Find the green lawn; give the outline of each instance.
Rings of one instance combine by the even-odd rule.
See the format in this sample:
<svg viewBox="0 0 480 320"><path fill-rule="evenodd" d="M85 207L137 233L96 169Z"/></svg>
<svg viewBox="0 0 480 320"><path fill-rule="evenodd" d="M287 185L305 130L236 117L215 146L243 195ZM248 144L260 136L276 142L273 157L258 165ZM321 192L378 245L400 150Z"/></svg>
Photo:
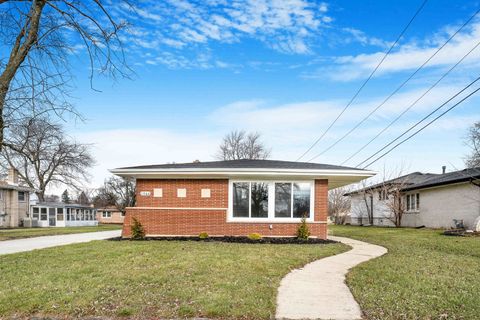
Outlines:
<svg viewBox="0 0 480 320"><path fill-rule="evenodd" d="M123 227L120 225L110 225L105 224L96 226L88 227L59 227L37 228L26 228L4 229L0 229L0 241L24 238L53 235L57 235L78 233L82 233L100 231L104 231L121 229Z"/></svg>
<svg viewBox="0 0 480 320"><path fill-rule="evenodd" d="M334 226L330 228L332 234L349 237L384 246L390 250L388 254L355 267L347 276L347 282L365 314L366 319L480 319L480 238L449 237L441 235L441 231L427 230L342 226Z"/></svg>
<svg viewBox="0 0 480 320"><path fill-rule="evenodd" d="M0 318L33 316L74 317L97 316L151 318L169 318L202 317L232 319L270 319L274 316L276 295L281 278L292 269L302 266L313 260L348 250L347 246L341 244L313 245L278 245L240 244L213 242L149 241L96 241L89 243L72 245L4 256L0 257Z"/></svg>

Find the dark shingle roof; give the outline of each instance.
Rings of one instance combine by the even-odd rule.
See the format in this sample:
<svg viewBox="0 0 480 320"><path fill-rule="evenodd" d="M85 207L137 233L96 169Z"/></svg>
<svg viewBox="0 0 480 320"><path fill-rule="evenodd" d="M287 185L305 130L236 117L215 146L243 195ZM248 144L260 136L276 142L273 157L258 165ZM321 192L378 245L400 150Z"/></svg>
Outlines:
<svg viewBox="0 0 480 320"><path fill-rule="evenodd" d="M470 181L474 181L480 179L480 167L476 167L478 168L473 168L461 170L443 174L439 174L425 181L417 183L406 187L402 189L406 191L431 187L462 182Z"/></svg>
<svg viewBox="0 0 480 320"><path fill-rule="evenodd" d="M273 160L252 160L245 159L241 160L214 161L204 162L180 163L167 164L149 165L128 167L118 168L121 169L302 169L325 170L354 170L363 171L362 169L326 164L287 161Z"/></svg>
<svg viewBox="0 0 480 320"><path fill-rule="evenodd" d="M347 196L366 190L372 190L380 187L386 184L402 184L403 186L402 190L407 191L420 189L443 185L469 181L475 181L480 180L480 167L467 169L443 174L436 174L416 172L383 182L344 194Z"/></svg>
<svg viewBox="0 0 480 320"><path fill-rule="evenodd" d="M346 196L360 192L366 190L373 190L381 187L387 185L402 185L409 186L414 185L425 182L433 177L437 176L437 174L425 173L418 172L415 172L405 175L389 180L384 181L361 189L350 192L345 194Z"/></svg>

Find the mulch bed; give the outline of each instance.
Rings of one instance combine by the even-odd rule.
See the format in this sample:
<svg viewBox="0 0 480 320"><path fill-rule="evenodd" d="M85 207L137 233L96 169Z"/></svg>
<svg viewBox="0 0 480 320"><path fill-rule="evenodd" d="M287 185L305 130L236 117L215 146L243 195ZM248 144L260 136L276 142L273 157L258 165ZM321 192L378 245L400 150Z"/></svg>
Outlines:
<svg viewBox="0 0 480 320"><path fill-rule="evenodd" d="M471 237L480 237L480 232L471 232L473 231L467 232L466 230L462 229L452 229L448 230L446 230L442 233L445 235L448 236L452 236Z"/></svg>
<svg viewBox="0 0 480 320"><path fill-rule="evenodd" d="M180 236L178 237L148 237L141 241L187 241L210 242L217 242L238 243L261 244L326 244L337 243L336 241L330 240L326 240L318 238L310 238L307 240L302 240L295 237L266 237L258 240L254 240L247 238L249 237L237 236L211 237L205 239L201 239L198 237L194 237ZM113 240L131 240L124 238L114 238Z"/></svg>

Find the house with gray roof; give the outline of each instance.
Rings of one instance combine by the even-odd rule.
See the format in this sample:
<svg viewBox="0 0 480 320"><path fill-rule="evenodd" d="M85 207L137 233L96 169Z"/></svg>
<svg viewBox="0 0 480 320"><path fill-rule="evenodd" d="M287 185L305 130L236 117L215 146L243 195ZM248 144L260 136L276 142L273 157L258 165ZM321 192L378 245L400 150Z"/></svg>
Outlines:
<svg viewBox="0 0 480 320"><path fill-rule="evenodd" d="M447 173L443 167L443 173L438 174L415 172L345 194L351 197L352 203L349 222L355 225L370 224L368 212L373 217L373 225L393 226L391 204L392 200L392 192L396 187L400 192L401 196L399 200L404 209L402 217L402 226L410 227L449 228L463 225L466 229L476 229L480 227L480 168L472 168Z"/></svg>
<svg viewBox="0 0 480 320"><path fill-rule="evenodd" d="M326 164L269 160L232 160L222 161L151 165L119 168L110 171L116 175L136 179L136 206L126 208L122 235L127 238L131 236L131 227L134 220L142 224L148 237L171 236L197 236L205 231L209 236L246 236L252 233L258 233L264 236L295 236L299 224L304 218L310 229L312 236L325 239L327 235L328 190L334 188L357 182L374 175L372 171Z"/></svg>

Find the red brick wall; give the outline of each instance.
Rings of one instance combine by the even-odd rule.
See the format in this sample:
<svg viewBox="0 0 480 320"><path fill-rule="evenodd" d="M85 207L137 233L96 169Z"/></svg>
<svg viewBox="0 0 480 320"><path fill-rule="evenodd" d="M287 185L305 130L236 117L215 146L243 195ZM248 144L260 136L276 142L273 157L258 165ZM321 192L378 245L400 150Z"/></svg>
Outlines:
<svg viewBox="0 0 480 320"><path fill-rule="evenodd" d="M237 236L246 235L256 232L264 236L294 236L299 223L271 222L261 223L227 222L228 192L228 180L203 179L181 180L168 179L162 180L146 180L138 179L137 184L137 207L127 209L123 229L123 237L129 237L132 218L137 218L145 228L147 235L189 235L196 236L201 232L206 232L211 236L233 235ZM327 200L328 180L315 180L315 186L314 223L308 223L313 237L326 238ZM177 188L187 188L187 198L177 198ZM163 197L159 198L153 197L153 188L163 188ZM211 198L201 198L201 188L211 189ZM151 196L140 196L141 191L149 191ZM158 207L167 208L186 208L181 210L175 209L162 209ZM192 209L188 208L205 208L204 210Z"/></svg>
<svg viewBox="0 0 480 320"><path fill-rule="evenodd" d="M145 180L139 179L137 182L137 200L136 207L179 207L202 208L227 208L228 204L228 179L222 179L165 179ZM177 188L185 188L187 191L187 196L184 198L177 198ZM211 189L211 198L201 198L201 189ZM163 197L153 197L153 188L162 188L163 192ZM148 191L152 194L148 197L139 195L141 191Z"/></svg>

